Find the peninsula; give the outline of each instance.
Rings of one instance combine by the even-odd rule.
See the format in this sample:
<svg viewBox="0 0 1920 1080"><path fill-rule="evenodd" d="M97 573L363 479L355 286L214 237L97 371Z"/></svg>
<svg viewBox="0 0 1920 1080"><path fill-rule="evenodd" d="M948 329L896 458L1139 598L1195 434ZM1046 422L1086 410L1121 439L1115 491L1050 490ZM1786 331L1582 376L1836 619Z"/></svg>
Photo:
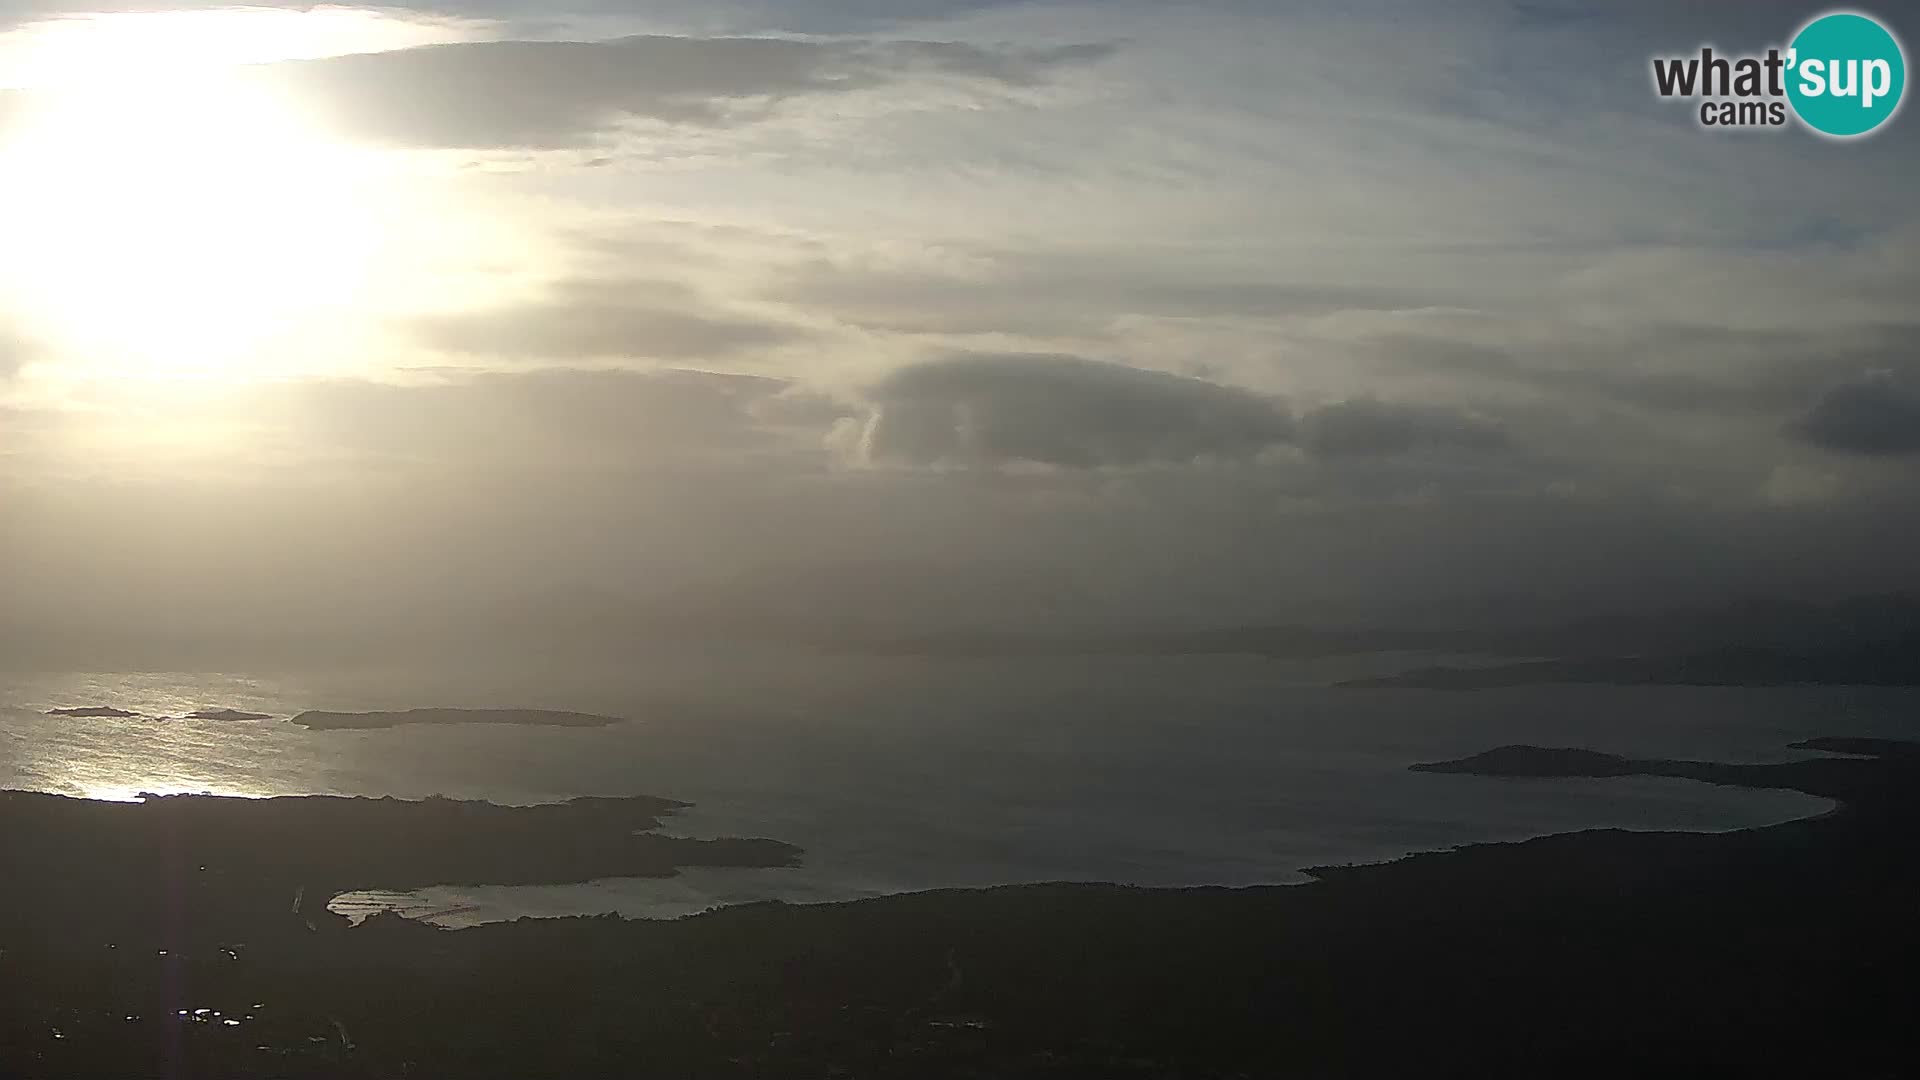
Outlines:
<svg viewBox="0 0 1920 1080"><path fill-rule="evenodd" d="M1516 746L1417 769L1522 783L1637 774L1800 790L1838 803L1835 813L1725 834L1595 830L1416 855L1383 864L1313 869L1314 883L1288 887L1164 890L1073 883L927 893L828 905L749 904L672 922L587 918L524 920L453 931L378 914L356 928L324 909L331 891L448 882L577 880L702 864L783 865L798 853L771 840L683 841L649 831L675 803L626 798L518 808L435 800L151 798L131 806L14 793L0 802L0 1072L27 1080L169 1075L344 1080L421 1076L489 1080L531 1076L973 1078L1340 1076L1344 1077L1899 1076L1920 1053L1911 958L1919 954L1920 751L1907 743L1825 738L1800 744L1805 760L1755 765L1619 757L1578 750Z"/></svg>

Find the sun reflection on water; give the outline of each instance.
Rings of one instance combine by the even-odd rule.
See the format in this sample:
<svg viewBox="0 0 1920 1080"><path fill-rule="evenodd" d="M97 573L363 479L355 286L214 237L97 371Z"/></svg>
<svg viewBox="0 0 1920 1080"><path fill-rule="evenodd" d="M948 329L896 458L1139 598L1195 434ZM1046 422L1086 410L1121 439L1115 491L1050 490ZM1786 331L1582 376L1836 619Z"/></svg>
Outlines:
<svg viewBox="0 0 1920 1080"><path fill-rule="evenodd" d="M0 787L42 791L95 800L134 802L143 794L202 794L250 799L328 789L327 783L311 775L297 776L300 755L287 753L297 737L281 720L311 693L289 688L271 678L223 674L143 673L66 673L0 679ZM200 709L230 709L276 717L267 721L184 718ZM131 718L53 715L55 709L108 706L139 714Z"/></svg>
<svg viewBox="0 0 1920 1080"><path fill-rule="evenodd" d="M162 796L188 794L236 798L258 799L271 797L265 792L186 783L145 782L136 784L84 784L76 785L80 797L90 800L132 803L143 802L142 795L157 795Z"/></svg>

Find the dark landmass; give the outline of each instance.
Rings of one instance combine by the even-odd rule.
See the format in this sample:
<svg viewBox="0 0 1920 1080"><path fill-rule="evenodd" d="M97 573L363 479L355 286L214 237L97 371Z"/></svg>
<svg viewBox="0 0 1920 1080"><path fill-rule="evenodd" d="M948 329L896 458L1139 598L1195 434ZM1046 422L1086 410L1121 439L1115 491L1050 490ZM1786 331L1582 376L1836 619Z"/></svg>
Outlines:
<svg viewBox="0 0 1920 1080"><path fill-rule="evenodd" d="M1757 648L1732 648L1686 655L1556 659L1476 667L1430 667L1390 676L1352 680L1337 684L1347 688L1483 689L1542 684L1745 686L1827 685L1920 686L1920 642L1914 646L1878 647L1840 652L1791 653Z"/></svg>
<svg viewBox="0 0 1920 1080"><path fill-rule="evenodd" d="M55 708L48 711L47 715L81 718L141 718L142 714L117 708L96 706L88 707Z"/></svg>
<svg viewBox="0 0 1920 1080"><path fill-rule="evenodd" d="M410 724L448 725L453 724L503 724L532 726L593 727L609 726L625 722L618 718L574 712L527 709L463 709L423 708L402 711L348 712L306 711L294 717L292 723L317 730L378 729Z"/></svg>
<svg viewBox="0 0 1920 1080"><path fill-rule="evenodd" d="M326 919L325 903L338 893L363 888L403 890L437 884L539 884L581 882L600 878L670 876L683 866L786 866L797 861L798 850L772 840L687 840L655 833L663 817L687 805L659 798L581 798L562 803L521 807L439 798L420 801L312 796L251 799L195 795L143 795L138 803L90 801L36 793L0 792L0 866L8 870L0 912L71 910L88 912L82 932L138 933L149 920L166 917L161 900L188 903L197 919L255 921L261 909L298 914L302 923ZM113 893L138 881L139 900Z"/></svg>
<svg viewBox="0 0 1920 1080"><path fill-rule="evenodd" d="M1642 775L1684 778L1724 786L1791 789L1838 800L1858 796L1856 762L1826 758L1770 764L1733 764L1667 759L1636 759L1584 749L1549 748L1527 745L1507 745L1462 759L1411 765L1411 771L1522 778L1588 778ZM1789 745L1793 749L1899 759L1920 754L1920 745L1870 738L1818 738Z"/></svg>
<svg viewBox="0 0 1920 1080"><path fill-rule="evenodd" d="M605 799L529 810L382 801L161 799L132 807L10 794L0 808L0 1074L31 1080L55 1077L517 1078L528 1077L1573 1077L1682 1076L1868 1078L1909 1076L1920 1046L1911 1018L1918 1011L1920 752L1905 744L1835 738L1802 745L1834 755L1770 766L1635 760L1578 751L1510 747L1428 770L1536 776L1649 774L1798 789L1842 804L1836 812L1762 829L1713 834L1591 831L1317 871L1315 884L1279 888L1164 890L1069 884L930 893L824 906L747 905L672 923L583 918L496 924L454 932L380 915L353 929L323 910L328 888L414 885L450 875L527 881L685 864L692 853L637 835L661 806ZM733 852L749 862L787 852L778 846Z"/></svg>
<svg viewBox="0 0 1920 1080"><path fill-rule="evenodd" d="M244 711L227 708L203 709L186 714L185 719L228 721L251 721L273 719L271 715Z"/></svg>
<svg viewBox="0 0 1920 1080"><path fill-rule="evenodd" d="M1615 777L1632 775L1640 770L1636 762L1613 755L1584 749L1546 748L1528 745L1508 745L1458 760L1410 765L1410 771L1517 777Z"/></svg>

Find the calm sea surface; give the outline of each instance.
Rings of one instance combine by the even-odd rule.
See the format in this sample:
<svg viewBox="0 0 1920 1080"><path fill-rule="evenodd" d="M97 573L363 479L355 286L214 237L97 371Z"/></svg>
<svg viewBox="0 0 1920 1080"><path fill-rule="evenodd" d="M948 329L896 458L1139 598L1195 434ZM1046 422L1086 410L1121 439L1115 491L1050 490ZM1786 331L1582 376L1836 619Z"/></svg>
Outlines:
<svg viewBox="0 0 1920 1080"><path fill-rule="evenodd" d="M750 899L833 900L928 888L1050 880L1097 880L1159 885L1286 883L1308 865L1385 859L1405 852L1599 826L1713 830L1761 825L1820 811L1824 804L1794 793L1727 790L1676 780L1518 781L1411 773L1404 766L1520 741L1636 754L1754 761L1793 758L1786 743L1821 733L1920 737L1920 693L1906 690L1551 687L1463 693L1333 690L1328 681L1431 661L1406 657L1314 665L1235 657L1044 659L897 659L797 653L694 652L648 658L617 670L345 671L294 673L0 673L0 787L115 799L154 792L450 796L526 804L584 795L660 794L697 804L666 824L675 835L768 835L806 848L805 866L787 870L698 870L664 881L630 879L541 888L444 887L404 896L347 896L342 911L389 905L451 925L529 915L611 911L660 918ZM607 713L631 722L605 729L464 726L311 733L283 719L307 708L355 710L422 706L551 708ZM256 722L110 720L45 716L48 708L105 704L156 715L225 706L279 717Z"/></svg>

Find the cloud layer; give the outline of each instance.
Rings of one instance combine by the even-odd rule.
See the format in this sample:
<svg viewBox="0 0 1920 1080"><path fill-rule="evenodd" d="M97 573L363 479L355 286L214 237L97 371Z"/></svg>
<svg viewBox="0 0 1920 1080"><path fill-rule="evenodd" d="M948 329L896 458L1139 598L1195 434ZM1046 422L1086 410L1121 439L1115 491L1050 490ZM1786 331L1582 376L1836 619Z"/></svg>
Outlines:
<svg viewBox="0 0 1920 1080"><path fill-rule="evenodd" d="M1039 49L983 46L954 42L809 41L774 38L700 38L653 35L592 42L506 41L458 43L262 66L253 73L260 82L310 105L335 131L406 146L484 149L577 147L635 120L713 128L759 118L786 99L857 92L928 77L944 77L1010 87L1034 85L1058 67L1095 61L1111 52L1106 46L1082 45Z"/></svg>
<svg viewBox="0 0 1920 1080"><path fill-rule="evenodd" d="M1790 5L1613 5L1604 19L1559 3L1441 5L774 0L431 0L412 10L462 17L458 43L256 66L238 78L306 105L343 141L341 203L363 211L378 263L331 341L243 357L206 382L43 337L29 298L48 275L0 258L0 321L36 332L33 363L0 341L0 565L55 610L63 588L166 613L238 585L323 609L337 596L457 595L469 579L642 592L769 566L981 563L1071 574L1122 612L1364 619L1628 604L1754 592L1901 588L1919 575L1903 541L1920 517L1919 225L1920 124L1912 110L1870 141L1829 145L1797 130L1715 134L1648 92L1646 58L1698 47L1766 48L1806 14ZM86 194L171 206L167 189L224 190L161 136ZM72 310L112 321L129 299L79 296ZM241 223L266 237L309 196ZM81 269L115 257L110 236L75 248ZM127 520L150 532L136 551L102 525ZM235 132L227 170L256 145Z"/></svg>
<svg viewBox="0 0 1920 1080"><path fill-rule="evenodd" d="M1190 460L1205 457L1245 457L1292 437L1292 419L1279 402L1199 380L1066 356L965 356L919 364L893 373L870 391L876 409L863 439L867 458L879 463L986 465L1022 462L1079 468Z"/></svg>
<svg viewBox="0 0 1920 1080"><path fill-rule="evenodd" d="M423 340L434 347L474 356L510 359L714 361L743 350L772 346L805 338L809 332L794 324L717 307L682 282L641 279L586 279L560 282L539 299L462 314L422 319L416 326Z"/></svg>
<svg viewBox="0 0 1920 1080"><path fill-rule="evenodd" d="M1811 444L1831 451L1868 456L1888 456L1920 454L1920 392L1885 372L1842 383L1824 392L1794 427Z"/></svg>
<svg viewBox="0 0 1920 1080"><path fill-rule="evenodd" d="M1349 455L1363 456L1402 453L1418 449L1498 450L1508 445L1505 432L1486 420L1439 407L1400 405L1365 398L1330 404L1303 417L1303 444L1315 453L1335 457Z"/></svg>
<svg viewBox="0 0 1920 1080"><path fill-rule="evenodd" d="M883 464L972 467L1029 464L1084 468L1247 460L1275 447L1298 446L1315 455L1330 458L1400 454L1435 449L1490 451L1507 447L1507 436L1491 422L1443 407L1394 404L1369 398L1330 403L1297 416L1283 399L1205 380L1064 355L970 354L919 363L893 372L866 393L873 410L860 444L866 460Z"/></svg>

